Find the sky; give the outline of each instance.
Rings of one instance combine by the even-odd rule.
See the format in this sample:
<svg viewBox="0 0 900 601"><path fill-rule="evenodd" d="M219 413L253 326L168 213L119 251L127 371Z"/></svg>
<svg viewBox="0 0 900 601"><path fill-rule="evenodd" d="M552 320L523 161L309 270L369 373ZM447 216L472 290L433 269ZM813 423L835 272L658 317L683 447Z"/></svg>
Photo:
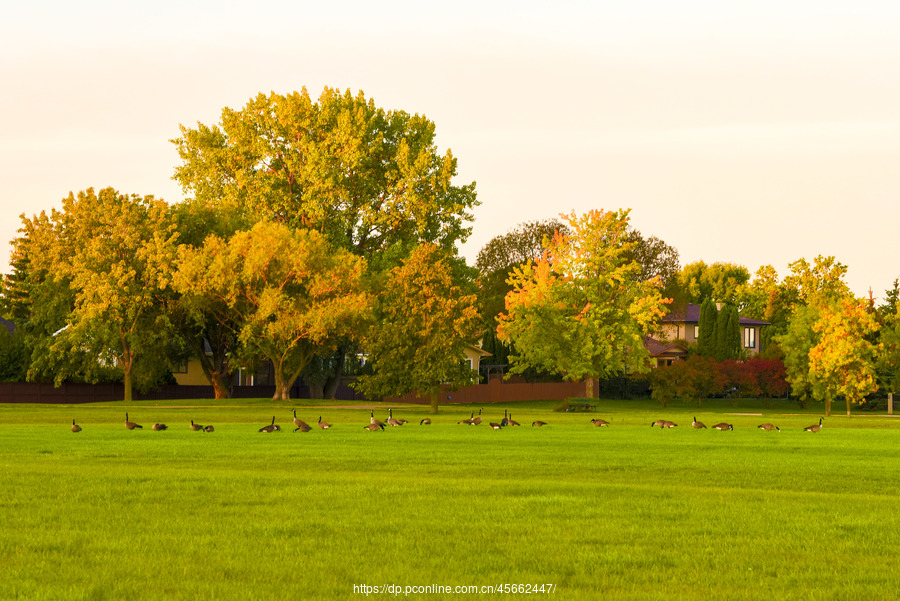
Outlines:
<svg viewBox="0 0 900 601"><path fill-rule="evenodd" d="M475 181L479 202L470 239L459 249L472 265L483 244L524 222L595 209L631 209L631 224L646 236L655 235L679 251L682 266L696 261L738 263L751 271L770 264L784 277L795 259L832 256L849 267L846 280L855 294L882 297L900 272L896 241L900 212L900 2L808 0L733 2L458 0L449 4L399 0L333 3L273 0L265 3L193 0L140 3L88 0L77 3L37 0L0 9L0 241L12 240L25 216L58 207L69 192L111 186L126 194L153 195L174 203L185 196L171 177L180 158L170 140L180 135L179 125L215 124L225 106L238 109L259 92L287 93L306 87L315 98L325 86L363 92L382 108L423 114L436 124L439 152L451 149L459 164L458 185ZM8 249L0 253L0 270L8 271Z"/></svg>

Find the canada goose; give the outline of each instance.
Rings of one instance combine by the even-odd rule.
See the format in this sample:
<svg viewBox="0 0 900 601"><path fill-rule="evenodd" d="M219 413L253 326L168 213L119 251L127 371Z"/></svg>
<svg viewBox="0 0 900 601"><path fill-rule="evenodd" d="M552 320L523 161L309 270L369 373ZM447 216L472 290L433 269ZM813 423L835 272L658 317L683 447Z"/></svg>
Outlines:
<svg viewBox="0 0 900 601"><path fill-rule="evenodd" d="M273 416L271 424L270 424L259 429L259 432L264 433L269 433L281 430L280 429L280 426L275 425L274 420L275 422L275 416Z"/></svg>
<svg viewBox="0 0 900 601"><path fill-rule="evenodd" d="M482 414L483 408L479 408L479 415L472 418L472 425L479 425L482 421Z"/></svg>
<svg viewBox="0 0 900 601"><path fill-rule="evenodd" d="M539 427L546 425L547 425L547 423L539 420L532 422L532 427L538 426Z"/></svg>
<svg viewBox="0 0 900 601"><path fill-rule="evenodd" d="M432 423L430 419L431 418L424 418L420 421L420 425L429 425Z"/></svg>
<svg viewBox="0 0 900 601"><path fill-rule="evenodd" d="M190 428L194 431L199 431L203 429L203 425L195 424L192 419L191 422Z"/></svg>
<svg viewBox="0 0 900 601"><path fill-rule="evenodd" d="M142 429L142 426L136 423L129 421L129 417L127 412L126 415L125 427L130 430L136 429Z"/></svg>
<svg viewBox="0 0 900 601"><path fill-rule="evenodd" d="M490 424L489 424L491 428L497 430L502 428L502 425L494 422L490 422Z"/></svg>
<svg viewBox="0 0 900 601"><path fill-rule="evenodd" d="M701 422L697 421L695 415L693 418L692 427L700 429L703 428L703 429L707 428L707 426Z"/></svg>
<svg viewBox="0 0 900 601"><path fill-rule="evenodd" d="M661 419L659 420L654 421L656 422L651 423L651 427L664 427L665 422L666 421Z"/></svg>
<svg viewBox="0 0 900 601"><path fill-rule="evenodd" d="M511 426L520 426L520 424L512 419L511 413L510 413L507 426L508 425Z"/></svg>
<svg viewBox="0 0 900 601"><path fill-rule="evenodd" d="M319 416L318 419L318 427L322 429L327 429L331 427L331 424L327 423L328 422L323 422L321 416Z"/></svg>
<svg viewBox="0 0 900 601"><path fill-rule="evenodd" d="M312 428L307 424L296 416L296 409L293 410L293 422L296 427L292 432L296 432L299 430L303 432L309 432Z"/></svg>
<svg viewBox="0 0 900 601"><path fill-rule="evenodd" d="M594 418L596 419L591 419L590 422L595 426L600 427L604 427L604 426L608 427L610 424L606 420L599 418Z"/></svg>
<svg viewBox="0 0 900 601"><path fill-rule="evenodd" d="M385 424L374 418L374 412L370 410L370 424L374 424L382 428L382 430L385 425Z"/></svg>
<svg viewBox="0 0 900 601"><path fill-rule="evenodd" d="M507 410L505 410L504 413L504 418L501 420L500 425L505 427L509 424L509 420L507 414Z"/></svg>
<svg viewBox="0 0 900 601"><path fill-rule="evenodd" d="M393 427L402 426L402 423L398 420L392 417L392 409L389 409L389 417L387 421L387 424Z"/></svg>
<svg viewBox="0 0 900 601"><path fill-rule="evenodd" d="M212 425L208 425L203 428L204 433L205 432L213 432L214 430L214 426Z"/></svg>
<svg viewBox="0 0 900 601"><path fill-rule="evenodd" d="M821 430L823 426L822 421L823 423L823 418L820 418L819 422L818 424L809 426L804 428L804 431L817 432Z"/></svg>
<svg viewBox="0 0 900 601"><path fill-rule="evenodd" d="M673 422L669 421L663 421L661 428L668 428L677 427L677 424Z"/></svg>
<svg viewBox="0 0 900 601"><path fill-rule="evenodd" d="M758 428L766 431L770 431L775 430L780 432L780 428L779 428L773 424L769 423L765 423L760 425L759 424Z"/></svg>
<svg viewBox="0 0 900 601"><path fill-rule="evenodd" d="M167 425L159 423L155 423L151 428L155 431L162 431L167 429Z"/></svg>
<svg viewBox="0 0 900 601"><path fill-rule="evenodd" d="M75 423L75 419L73 419L72 422L71 431L76 433L82 431L81 427Z"/></svg>
<svg viewBox="0 0 900 601"><path fill-rule="evenodd" d="M474 421L474 412L471 412L470 417L469 419L465 419L458 421L458 424L469 425L476 425Z"/></svg>
<svg viewBox="0 0 900 601"><path fill-rule="evenodd" d="M384 426L385 425L380 422L373 422L363 427L369 431L384 430Z"/></svg>
<svg viewBox="0 0 900 601"><path fill-rule="evenodd" d="M721 431L730 430L734 430L733 425L729 424L723 422L715 425L711 428L716 429Z"/></svg>

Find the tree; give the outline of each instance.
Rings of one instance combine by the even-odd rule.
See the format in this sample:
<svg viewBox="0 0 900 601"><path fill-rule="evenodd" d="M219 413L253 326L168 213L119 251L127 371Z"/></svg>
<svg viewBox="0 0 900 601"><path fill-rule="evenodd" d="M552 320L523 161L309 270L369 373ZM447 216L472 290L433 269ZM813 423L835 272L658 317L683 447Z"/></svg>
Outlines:
<svg viewBox="0 0 900 601"><path fill-rule="evenodd" d="M184 359L195 358L213 387L215 398L230 398L233 372L236 368L240 316L220 297L193 293L191 289L192 284L176 277L175 282L176 295L168 307L170 318L184 340L186 353ZM179 234L179 261L183 263L203 255L189 252L202 246L208 236L215 236L224 239L231 238L236 232L251 227L237 212L213 208L188 199L174 206L172 211Z"/></svg>
<svg viewBox="0 0 900 601"><path fill-rule="evenodd" d="M818 343L809 351L809 379L814 395L826 401L826 415L830 415L830 405L833 398L843 396L846 402L847 416L851 415L851 403L860 403L866 395L873 393L876 389L874 363L876 347L867 339L868 335L877 331L878 325L873 316L866 309L866 302L846 295L837 301L824 306L812 329L819 336Z"/></svg>
<svg viewBox="0 0 900 601"><path fill-rule="evenodd" d="M680 290L678 286L678 275L680 271L679 253L676 249L655 236L644 237L637 229L629 229L628 240L632 245L631 250L626 253L626 259L635 261L641 268L636 277L638 281L647 281L658 277L663 295L671 298L675 298L675 302L687 302L680 294Z"/></svg>
<svg viewBox="0 0 900 601"><path fill-rule="evenodd" d="M814 389L810 368L810 352L821 340L820 332L815 329L820 317L827 307L836 303L842 298L849 296L849 289L843 279L848 268L833 258L819 255L811 265L806 259L800 259L790 264L791 274L785 277L783 284L784 297L793 300L790 318L782 334L775 335L773 339L783 352L787 379L794 394L798 396L802 405L809 397L823 400L821 387ZM830 411L830 400L826 400L827 411Z"/></svg>
<svg viewBox="0 0 900 601"><path fill-rule="evenodd" d="M698 352L701 356L714 357L717 355L717 350L718 336L717 332L719 311L711 298L707 297L701 304L698 327Z"/></svg>
<svg viewBox="0 0 900 601"><path fill-rule="evenodd" d="M458 185L451 183L457 172L457 160L449 150L441 155L436 148L435 125L424 116L380 109L361 92L355 95L326 87L315 103L305 89L289 94L259 94L239 110L224 108L219 125L181 126L181 137L173 140L183 161L174 174L188 196L214 207L232 207L254 219L265 218L297 228L319 230L331 243L366 259L367 269L375 274L396 266L418 243L433 242L449 252L469 235L472 212L477 203L474 183ZM333 376L326 395L333 396L341 371ZM340 371L344 364L344 348L332 362Z"/></svg>
<svg viewBox="0 0 900 601"><path fill-rule="evenodd" d="M69 377L81 377L95 381L108 374L110 365L121 369L125 390L125 400L131 400L133 384L145 389L157 383L170 368L168 357L173 338L165 309L177 235L169 217L167 204L150 196L125 195L107 187L98 193L91 189L68 196L63 202L63 210L25 220L25 232L33 238L21 245L34 276L32 305L53 290L60 290L68 307L58 304L53 308L57 318L65 313L65 326L49 336L33 350L30 379L51 373L57 385Z"/></svg>
<svg viewBox="0 0 900 601"><path fill-rule="evenodd" d="M211 235L200 249L185 249L181 257L176 286L185 293L203 298L213 311L223 311L225 320L237 314L239 329L239 356L251 365L263 359L273 363L276 390L273 399L288 399L294 382L316 353L333 349L339 339L359 330L369 308L370 297L361 287L366 262L345 250L335 248L317 231L293 229L263 220L250 230L238 232L227 241Z"/></svg>
<svg viewBox="0 0 900 601"><path fill-rule="evenodd" d="M737 304L742 289L750 279L750 274L746 267L734 264L718 262L708 266L704 261L699 261L684 266L677 277L679 287L687 302L694 303L701 303L704 299L709 298L714 302Z"/></svg>
<svg viewBox="0 0 900 601"><path fill-rule="evenodd" d="M442 250L429 243L416 248L408 259L390 272L387 285L377 301L378 320L365 339L364 348L374 365L372 373L360 376L355 386L364 393L374 397L397 396L413 392L430 398L432 414L438 412L438 395L445 386L453 390L476 381L477 373L463 363L465 348L475 343L482 328L475 295L465 295L452 279L452 270Z"/></svg>
<svg viewBox="0 0 900 601"><path fill-rule="evenodd" d="M592 378L649 370L649 356L642 340L663 315L666 302L659 293L659 280L639 281L636 275L641 267L627 256L634 244L628 240L628 210L609 212L595 209L579 217L574 213L564 217L571 231L569 235L557 234L549 244L544 256L535 262L516 268L510 280L513 290L506 296L506 312L499 316L498 336L503 340L512 342L514 349L512 373L522 373L529 367L557 373L570 380L589 379L587 394L593 395Z"/></svg>

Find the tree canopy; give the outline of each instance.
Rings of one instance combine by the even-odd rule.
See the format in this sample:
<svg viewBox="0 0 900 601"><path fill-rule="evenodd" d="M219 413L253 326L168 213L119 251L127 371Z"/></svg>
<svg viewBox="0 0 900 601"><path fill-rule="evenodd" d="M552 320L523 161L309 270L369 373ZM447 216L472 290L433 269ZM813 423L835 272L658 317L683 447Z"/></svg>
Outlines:
<svg viewBox="0 0 900 601"><path fill-rule="evenodd" d="M360 91L357 95L326 87L315 103L305 89L285 95L260 93L239 110L223 108L219 125L198 124L196 128L181 126L181 137L173 141L183 162L174 175L187 194L214 206L232 206L255 217L264 217L296 228L320 230L331 243L366 258L372 268L381 269L397 263L418 242L433 242L448 250L468 236L476 200L475 183L458 186L451 182L457 171L457 161L450 150L441 155L435 145L435 125L424 116L379 108Z"/></svg>
<svg viewBox="0 0 900 601"><path fill-rule="evenodd" d="M649 357L642 340L663 315L666 302L659 293L659 280L640 281L637 275L641 267L627 256L634 246L628 238L628 210L607 212L594 210L580 216L573 213L565 218L571 234L556 234L541 259L515 269L510 281L514 289L506 296L506 312L499 316L498 333L502 339L514 342L513 373L520 373L530 367L560 374L572 380L620 374L624 371L643 371L649 367Z"/></svg>
<svg viewBox="0 0 900 601"><path fill-rule="evenodd" d="M364 346L368 356L374 365L373 372L359 377L356 388L374 397L395 396L416 392L431 399L431 413L437 413L439 394L444 386L454 389L477 381L478 374L463 362L466 347L475 344L482 329L474 295L466 295L452 279L452 267L440 249L436 245L426 244L416 248L408 259L390 272L387 285L375 304L378 318L366 338Z"/></svg>

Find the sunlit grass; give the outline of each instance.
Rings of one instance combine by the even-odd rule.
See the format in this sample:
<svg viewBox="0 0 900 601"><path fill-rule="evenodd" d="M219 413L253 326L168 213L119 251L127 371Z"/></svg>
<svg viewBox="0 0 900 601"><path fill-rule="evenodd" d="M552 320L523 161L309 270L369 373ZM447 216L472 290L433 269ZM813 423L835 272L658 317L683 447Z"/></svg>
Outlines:
<svg viewBox="0 0 900 601"><path fill-rule="evenodd" d="M785 403L764 416L731 414L752 411L714 403L699 410L677 405L664 409L648 401L602 401L596 412L614 424L609 429L590 426L591 414L554 414L551 402L485 407L485 421L500 419L505 408L524 426L499 431L455 424L478 407L442 407L431 426L418 426L428 407L394 406L394 415L411 421L405 427L366 432L370 409L319 409L337 404L309 401L281 404L239 400L225 408L220 401L144 402L73 406L0 406L0 502L4 518L0 527L1 599L263 599L352 598L354 584L453 585L548 582L557 584L555 597L563 599L893 599L900 526L891 508L900 490L899 423L888 417L830 417L822 433L803 432L819 415ZM312 425L320 413L334 429L293 434L290 409ZM733 433L690 429L692 414L709 425L721 420L736 424ZM256 432L274 416L285 431L269 435ZM672 431L648 427L659 416L680 423ZM189 420L216 425L215 433L192 432ZM145 429L128 432L123 425L125 411ZM782 433L756 430L761 421L776 421ZM77 435L67 429L74 417L85 429ZM157 420L170 425L164 433L148 429ZM551 423L542 429L529 427L534 418ZM386 407L375 411L384 420Z"/></svg>

